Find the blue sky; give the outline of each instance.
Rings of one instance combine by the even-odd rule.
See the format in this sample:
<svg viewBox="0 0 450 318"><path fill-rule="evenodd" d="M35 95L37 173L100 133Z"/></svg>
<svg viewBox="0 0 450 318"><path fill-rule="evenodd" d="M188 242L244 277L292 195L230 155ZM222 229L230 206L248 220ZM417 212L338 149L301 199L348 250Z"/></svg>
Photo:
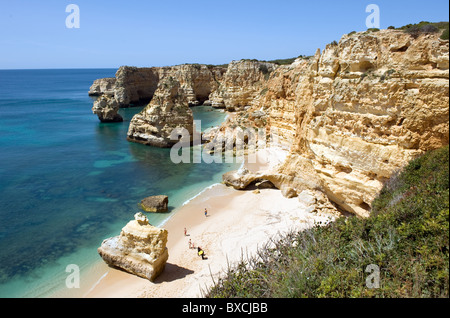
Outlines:
<svg viewBox="0 0 450 318"><path fill-rule="evenodd" d="M449 21L449 4L447 0L343 0L339 1L323 0L279 0L275 1L261 0L210 0L206 1L150 0L107 1L101 0L0 0L0 69L55 68L117 68L122 65L145 66L159 66L189 63L221 64L244 58L267 60L313 54L317 48L323 49L326 44L339 39L346 32L366 30L366 6L373 3L380 7L381 29L392 25L397 26L424 21ZM78 5L80 12L80 28L66 28L66 6L72 3Z"/></svg>

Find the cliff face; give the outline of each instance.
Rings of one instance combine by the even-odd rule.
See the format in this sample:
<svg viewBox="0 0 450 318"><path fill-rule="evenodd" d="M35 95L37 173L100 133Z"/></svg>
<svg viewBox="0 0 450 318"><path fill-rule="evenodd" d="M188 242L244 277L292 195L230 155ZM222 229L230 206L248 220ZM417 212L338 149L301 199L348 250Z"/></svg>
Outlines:
<svg viewBox="0 0 450 318"><path fill-rule="evenodd" d="M211 93L210 102L213 107L220 108L225 108L229 111L234 111L243 107L253 105L257 100L262 89L265 85L270 73L276 68L275 64L257 61L255 60L242 60L240 61L233 61L229 64L218 89Z"/></svg>
<svg viewBox="0 0 450 318"><path fill-rule="evenodd" d="M125 66L120 67L116 73L115 78L107 78L95 80L93 84L90 88L89 95L94 96L110 95L114 97L121 107L129 107L134 105L145 104L151 101L160 81L165 79L171 77L179 82L187 98L190 105L196 105L201 104L209 99L209 95L218 88L220 82L227 68L195 64L185 64L169 67L163 67L141 68Z"/></svg>
<svg viewBox="0 0 450 318"><path fill-rule="evenodd" d="M89 91L89 96L95 96L108 95L112 96L114 95L114 91L116 80L116 78L101 78L103 79L99 79L95 80Z"/></svg>
<svg viewBox="0 0 450 318"><path fill-rule="evenodd" d="M157 147L170 147L178 141L171 139L171 133L176 128L184 128L189 133L191 138L193 137L193 114L188 104L188 100L179 82L170 77L160 82L151 102L138 114L132 117L127 135L127 140Z"/></svg>
<svg viewBox="0 0 450 318"><path fill-rule="evenodd" d="M89 96L98 96L102 100L102 109L108 109L108 117L112 117L119 118L118 110L121 108L145 104L151 101L161 82L169 78L175 79L180 84L181 94L185 96L189 105L193 106L202 104L209 99L210 94L218 88L226 69L227 68L195 64L186 64L169 67L163 67L141 68L125 66L120 67L116 73L115 78L106 78L95 80L89 91ZM99 119L103 122L102 115L97 111L100 107L96 107L94 102L93 112L99 115ZM115 113L111 112L115 109Z"/></svg>
<svg viewBox="0 0 450 318"><path fill-rule="evenodd" d="M345 35L337 45L328 45L321 55L320 50L307 62L298 60L290 66L277 69L268 81L266 94L254 108L263 110L268 116L268 125L280 132L281 140L291 144L291 154L277 173L287 177L284 182L295 188L302 188L305 179L315 180L316 185L338 206L357 215L367 216L370 210L370 204L381 188L383 182L410 160L425 151L441 147L449 142L448 96L449 82L448 41L440 40L436 34L425 34L415 39L402 31L384 30L380 32Z"/></svg>
<svg viewBox="0 0 450 318"><path fill-rule="evenodd" d="M148 102L152 99L153 95L157 88L160 79L159 74L159 69L154 67L152 68L141 68L125 66L121 66L116 73L116 80L114 90L114 97L121 107L126 107L147 102Z"/></svg>
<svg viewBox="0 0 450 318"><path fill-rule="evenodd" d="M226 69L221 67L217 67L197 64L186 64L170 67L165 67L160 69L160 79L171 77L177 80L180 84L184 94L187 98L189 105L193 106L202 104L209 99L210 94L218 88Z"/></svg>
<svg viewBox="0 0 450 318"><path fill-rule="evenodd" d="M281 189L293 189L297 194L309 189L323 193L339 208L361 216L367 216L371 209L370 204L381 188L383 182L410 160L426 151L441 147L449 143L449 41L439 39L439 34L422 34L414 37L400 30L382 30L378 32L361 32L343 36L337 45L330 44L310 58L300 58L290 65L283 66L252 60L232 61L227 68L198 65L183 65L162 68L140 69L120 68L116 75L114 97L120 105L165 94L159 86L163 79L172 78L177 82L177 94L169 94L170 99L182 94L186 100L182 104L195 105L203 102L214 107L221 107L233 112L217 132L222 134L227 127L254 127L265 128L277 138L269 139L269 145L282 147L290 151L283 165L270 173L265 172L263 177ZM172 123L185 123L192 118L186 106L182 112L166 115L157 106L166 103L155 97L148 107L131 122L129 140L147 143L155 134L167 136L167 130L163 126L171 127ZM111 94L110 84L98 84L90 90ZM245 184L253 178L262 178L250 174L245 176Z"/></svg>

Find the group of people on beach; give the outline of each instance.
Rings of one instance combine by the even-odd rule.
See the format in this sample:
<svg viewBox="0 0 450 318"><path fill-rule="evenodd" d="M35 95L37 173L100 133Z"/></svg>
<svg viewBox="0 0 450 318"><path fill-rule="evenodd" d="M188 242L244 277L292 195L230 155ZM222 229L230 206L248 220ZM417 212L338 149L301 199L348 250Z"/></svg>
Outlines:
<svg viewBox="0 0 450 318"><path fill-rule="evenodd" d="M198 256L202 257L202 261L203 260L207 259L205 252L199 245L197 248L197 252ZM194 249L196 248L194 244L190 238L188 243L189 245L189 249ZM206 208L205 207L204 213L205 217L208 217L208 213ZM187 236L188 236L186 227L185 229L184 227L184 235Z"/></svg>

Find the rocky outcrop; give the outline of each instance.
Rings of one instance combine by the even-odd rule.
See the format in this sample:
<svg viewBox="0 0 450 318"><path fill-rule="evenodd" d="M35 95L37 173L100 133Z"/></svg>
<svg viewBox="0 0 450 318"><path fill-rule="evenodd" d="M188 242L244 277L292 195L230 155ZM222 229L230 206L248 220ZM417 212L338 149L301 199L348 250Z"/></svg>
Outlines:
<svg viewBox="0 0 450 318"><path fill-rule="evenodd" d="M225 108L229 111L235 111L254 104L258 101L258 98L261 91L273 70L277 68L276 64L252 60L241 60L239 61L233 61L229 64L218 89L211 94L209 102L213 107L220 108Z"/></svg>
<svg viewBox="0 0 450 318"><path fill-rule="evenodd" d="M98 96L105 95L114 96L114 91L116 80L116 78L101 78L103 79L99 79L95 80L89 91L89 96Z"/></svg>
<svg viewBox="0 0 450 318"><path fill-rule="evenodd" d="M190 106L196 106L202 104L209 99L210 94L218 88L226 69L227 68L198 64L185 64L171 67L164 67L160 69L160 79L171 77L178 81L184 94L185 95Z"/></svg>
<svg viewBox="0 0 450 318"><path fill-rule="evenodd" d="M135 275L145 278L152 281L163 271L168 258L168 251L166 247L168 234L167 230L158 228L151 225L146 217L141 213L137 213L134 217L135 219L129 222L122 230L120 235L104 240L98 249L98 253L107 264L124 270Z"/></svg>
<svg viewBox="0 0 450 318"><path fill-rule="evenodd" d="M143 199L140 203L141 206L144 211L149 212L167 212L168 210L168 196L164 195L158 195L156 196L151 196Z"/></svg>
<svg viewBox="0 0 450 318"><path fill-rule="evenodd" d="M119 105L113 96L105 95L101 95L94 103L92 110L94 114L96 114L101 122L122 122L123 120L122 116L118 113L119 109Z"/></svg>
<svg viewBox="0 0 450 318"><path fill-rule="evenodd" d="M126 66L121 66L116 73L116 79L114 93L115 98L121 107L130 107L130 106L146 104L151 100L160 80L159 73L159 68L154 67L150 68L141 68Z"/></svg>
<svg viewBox="0 0 450 318"><path fill-rule="evenodd" d="M306 188L318 190L326 194L339 208L361 216L367 216L370 212L370 204L386 181L395 171L400 169L411 159L428 150L435 149L447 144L449 140L448 98L449 86L448 56L449 42L439 39L439 34L423 34L415 38L404 32L395 30L384 30L377 32L361 32L343 36L337 45L329 44L322 53L319 49L315 56L308 59L298 59L293 65L280 67L270 76L261 98L255 100L253 106L246 111L238 114L235 123L249 121L256 125L248 114L257 111L266 113L267 128L279 132L278 145L289 146L291 153L283 165L266 178L279 188L290 187L299 193Z"/></svg>
<svg viewBox="0 0 450 318"><path fill-rule="evenodd" d="M131 120L127 135L127 139L130 141L163 148L170 147L179 141L179 134L187 137L187 139L183 139L182 142L191 143L193 136L193 116L192 111L189 107L188 102L179 82L170 77L160 82L152 100L140 113L135 115Z"/></svg>
<svg viewBox="0 0 450 318"><path fill-rule="evenodd" d="M171 77L179 82L182 90L188 101L189 105L193 106L202 104L209 99L210 94L217 89L227 68L219 66L215 66L195 64L176 65L178 66L142 68L126 66L120 67L116 73L114 78L107 78L95 80L89 91L89 95L94 96L110 95L114 97L120 107L128 107L146 104L151 101L161 81Z"/></svg>
<svg viewBox="0 0 450 318"><path fill-rule="evenodd" d="M206 142L225 135L228 128L264 128L269 146L287 149L291 152L284 163L270 173L259 174L231 173L224 177L230 185L248 185L257 181L267 180L291 197L308 190L322 192L339 208L360 216L368 216L371 209L370 205L385 181L411 159L427 151L441 147L449 143L449 41L440 39L438 33L409 34L400 30L382 30L377 32L356 32L343 36L339 42L330 44L309 58L298 58L293 64L283 66L252 60L232 61L227 68L199 65L183 65L171 67L133 70L124 68L116 75L114 95L120 106L137 99L154 97L148 107L133 119L129 132L129 140L165 147L174 144L168 140L169 131L178 126L192 131L188 121L191 117L186 107L174 107L174 105L195 105L203 103L233 111L221 127L203 135ZM160 83L170 77L179 84L176 89L163 88ZM224 147L221 139L217 138L217 148ZM161 106L171 99L171 107ZM154 74L150 75L139 75L140 71Z"/></svg>

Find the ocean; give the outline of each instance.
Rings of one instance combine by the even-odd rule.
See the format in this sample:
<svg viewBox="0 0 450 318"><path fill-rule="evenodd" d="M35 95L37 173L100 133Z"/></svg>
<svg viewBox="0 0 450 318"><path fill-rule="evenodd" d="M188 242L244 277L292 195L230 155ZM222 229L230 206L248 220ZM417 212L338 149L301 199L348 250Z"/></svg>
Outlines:
<svg viewBox="0 0 450 318"><path fill-rule="evenodd" d="M96 78L114 77L116 69L73 69L69 70L0 70L0 293L0 297L51 297L66 287L67 265L74 264L80 268L81 278L93 275L100 279L103 274L94 272L100 258L96 250L105 238L118 235L121 229L140 209L138 203L146 196L164 194L169 196L169 213L146 213L151 223L157 226L164 224L184 203L207 187L220 182L223 173L237 168L239 163L191 163L173 164L170 159L170 149L160 149L126 141L129 120L143 107L121 109L120 113L125 121L121 123L101 123L91 111L93 100L88 94L89 87ZM202 121L202 129L220 124L225 118L225 113L205 106L193 107L194 118ZM80 296L74 288L73 297Z"/></svg>

